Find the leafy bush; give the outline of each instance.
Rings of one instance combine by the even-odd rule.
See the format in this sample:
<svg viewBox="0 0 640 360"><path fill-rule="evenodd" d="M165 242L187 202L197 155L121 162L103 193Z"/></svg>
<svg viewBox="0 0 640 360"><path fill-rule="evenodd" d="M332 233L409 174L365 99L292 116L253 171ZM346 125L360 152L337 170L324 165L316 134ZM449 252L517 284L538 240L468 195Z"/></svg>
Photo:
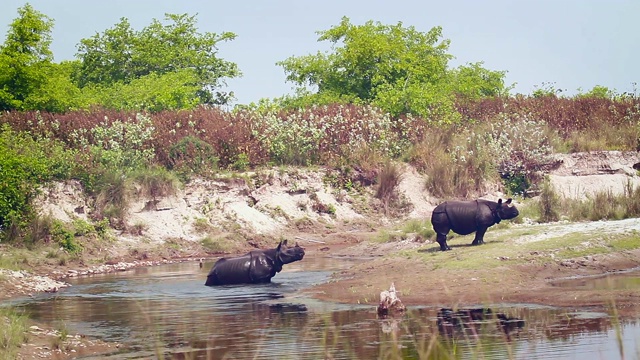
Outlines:
<svg viewBox="0 0 640 360"><path fill-rule="evenodd" d="M18 133L14 131L7 125L3 125L0 129L0 178L0 224L0 229L6 236L5 230L14 228L10 232L17 234L26 224L32 212L30 201L37 193L39 185L53 178L50 166L51 161L46 154L48 142L35 140L26 133Z"/></svg>
<svg viewBox="0 0 640 360"><path fill-rule="evenodd" d="M78 218L72 221L72 226L74 230L73 235L76 236L85 236L96 232L96 230L94 226L90 223L82 219Z"/></svg>
<svg viewBox="0 0 640 360"><path fill-rule="evenodd" d="M481 63L469 64L452 70L448 64L452 56L448 52L450 41L442 38L442 27L434 27L426 32L417 31L414 27L404 27L402 23L387 25L370 21L360 25L353 25L347 17L343 17L338 25L319 32L319 41L327 41L332 44L331 51L297 57L291 57L278 63L285 71L287 80L297 85L297 95L283 100L284 106L297 107L308 105L349 104L374 105L395 116L406 114L415 114L434 124L457 123L460 117L454 110L456 94L471 99L484 96L495 96L505 92L504 80L505 72L484 69Z"/></svg>
<svg viewBox="0 0 640 360"><path fill-rule="evenodd" d="M203 174L207 171L217 168L218 160L211 145L202 140L197 137L188 135L184 137L170 147L169 152L170 167L183 174Z"/></svg>
<svg viewBox="0 0 640 360"><path fill-rule="evenodd" d="M115 120L105 117L103 121L89 129L79 129L71 132L70 137L80 148L89 149L89 153L104 166L109 169L131 170L149 165L155 155L154 149L147 143L152 139L154 128L150 117L142 114L137 114L134 118L123 121L116 118Z"/></svg>
<svg viewBox="0 0 640 360"><path fill-rule="evenodd" d="M355 151L365 146L372 151L379 153L386 157L398 157L410 146L408 134L413 127L419 127L420 120L410 117L394 120L389 115L371 106L359 107L351 105L334 105L315 107L276 114L272 113L256 119L253 134L269 151L271 161L281 164L306 165L328 162L336 158L350 158Z"/></svg>
<svg viewBox="0 0 640 360"><path fill-rule="evenodd" d="M82 250L82 246L76 242L74 234L75 230L70 230L68 226L62 222L58 220L54 220L52 223L51 233L52 239L60 245L64 249L70 253L73 254L80 252Z"/></svg>
<svg viewBox="0 0 640 360"><path fill-rule="evenodd" d="M510 116L502 112L487 124L486 144L497 166L497 170L505 181L508 190L515 195L526 195L531 186L539 182L538 172L551 161L551 155L553 152L552 141L553 132L548 131L546 123L534 120L529 116L522 116L518 115Z"/></svg>

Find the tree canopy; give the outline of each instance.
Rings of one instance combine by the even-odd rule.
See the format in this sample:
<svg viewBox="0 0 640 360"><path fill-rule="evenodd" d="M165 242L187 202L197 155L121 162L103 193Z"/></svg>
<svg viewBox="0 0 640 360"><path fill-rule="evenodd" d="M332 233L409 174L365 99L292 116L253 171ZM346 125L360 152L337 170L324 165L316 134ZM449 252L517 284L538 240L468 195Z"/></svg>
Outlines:
<svg viewBox="0 0 640 360"><path fill-rule="evenodd" d="M50 49L52 28L54 23L52 19L37 11L31 5L27 4L18 10L19 17L14 20L9 26L5 41L0 47L0 110L7 110L14 109L25 110L36 104L41 105L36 99L42 97L43 89L50 87L50 76L54 68L52 63L53 55Z"/></svg>
<svg viewBox="0 0 640 360"><path fill-rule="evenodd" d="M116 84L129 84L133 81L152 74L158 76L190 69L197 85L200 102L207 104L220 104L228 102L231 95L218 90L225 84L225 79L241 76L236 63L226 61L217 56L219 42L234 40L236 35L228 31L218 34L207 32L199 34L196 25L196 17L185 14L165 14L166 25L154 18L151 24L140 31L134 31L126 18L122 18L115 26L80 42L77 56L81 63L77 76L77 82L80 87L91 85L110 86Z"/></svg>
<svg viewBox="0 0 640 360"><path fill-rule="evenodd" d="M198 33L196 25L196 17L185 14L165 14L165 23L154 19L151 24L140 31L133 30L127 19L123 18L111 28L86 39L79 40L77 60L54 63L50 46L52 39L53 20L28 4L18 9L18 17L10 24L5 41L0 47L0 110L43 110L53 112L60 112L97 106L120 110L147 110L152 111L189 109L201 104L227 104L233 97L233 93L222 91L226 80L242 75L236 64L218 57L218 43L235 39L236 35L230 32L218 34L208 32Z"/></svg>
<svg viewBox="0 0 640 360"><path fill-rule="evenodd" d="M237 64L220 58L218 46L237 37L233 32L198 32L196 15L180 14L166 14L163 20L152 19L151 23L140 30L133 29L127 18L122 18L112 27L78 42L76 59L55 63L51 49L54 20L27 4L17 10L19 16L10 24L4 43L0 44L0 110L40 110L56 112L90 108L95 106L118 110L144 110L153 111L191 109L201 104L216 105L227 104L234 99L233 92L225 90L226 80L242 76ZM487 69L482 61L455 67L450 66L453 55L449 53L450 40L443 38L443 28L436 26L425 32L399 22L391 26L370 20L361 25L352 24L346 16L339 23L326 30L317 31L319 41L330 42L331 50L314 54L290 57L276 64L284 69L287 81L296 84L296 95L266 100L254 107L274 109L306 107L312 105L343 103L375 106L395 116L414 114L436 122L453 122L459 115L454 107L462 100L477 100L485 97L508 96L512 87L505 85L506 72ZM591 91L584 93L580 89L578 96L587 97L614 98L625 95L597 84ZM559 96L563 90L545 84L531 96Z"/></svg>
<svg viewBox="0 0 640 360"><path fill-rule="evenodd" d="M283 67L288 81L297 84L297 96L284 101L292 106L302 106L316 103L345 102L374 104L396 115L407 113L429 115L439 108L449 105L455 96L476 98L501 94L508 90L504 84L505 72L488 70L482 67L482 62L450 69L449 61L454 57L448 53L450 41L442 38L442 27L434 27L426 32L420 32L412 26L406 27L400 22L395 25L385 25L378 22L369 21L362 25L354 25L344 16L339 24L323 31L318 31L318 41L328 41L332 43L332 51L289 58L276 64Z"/></svg>

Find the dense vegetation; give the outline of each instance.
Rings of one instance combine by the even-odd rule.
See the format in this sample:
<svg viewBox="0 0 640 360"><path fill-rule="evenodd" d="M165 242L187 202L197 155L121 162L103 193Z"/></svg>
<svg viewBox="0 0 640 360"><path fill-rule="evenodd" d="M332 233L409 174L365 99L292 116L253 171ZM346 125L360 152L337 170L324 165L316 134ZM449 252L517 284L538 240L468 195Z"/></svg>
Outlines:
<svg viewBox="0 0 640 360"><path fill-rule="evenodd" d="M536 189L553 152L596 150L640 150L640 101L635 94L620 94L601 86L572 97L563 97L549 85L529 95L512 94L504 82L505 72L485 69L480 62L450 69L448 43L437 26L425 34L399 24L389 26L372 22L353 26L346 17L336 26L319 33L319 40L333 42L333 52L290 58L279 63L298 88L297 94L225 110L215 105L229 103L233 94L219 91L226 79L241 75L237 66L218 57L216 44L234 39L234 33L198 34L195 16L167 14L165 24L156 20L139 32L132 29L126 18L102 33L79 41L77 60L55 64L49 46L53 20L26 4L10 27L5 42L0 48L0 135L0 239L36 239L41 228L30 204L41 186L51 180L79 179L96 204L95 221L118 219L126 198L123 189L129 181L144 182L150 195L170 192L175 181L214 175L219 172L277 165L320 165L338 168L340 175L332 180L335 186L350 188L398 180L388 160L409 162L428 176L427 189L437 197L469 197L481 193L486 185L501 180L509 193L525 195ZM69 250L78 251L69 235L75 231L50 224L45 237L54 237ZM389 197L389 186L379 186L377 197Z"/></svg>

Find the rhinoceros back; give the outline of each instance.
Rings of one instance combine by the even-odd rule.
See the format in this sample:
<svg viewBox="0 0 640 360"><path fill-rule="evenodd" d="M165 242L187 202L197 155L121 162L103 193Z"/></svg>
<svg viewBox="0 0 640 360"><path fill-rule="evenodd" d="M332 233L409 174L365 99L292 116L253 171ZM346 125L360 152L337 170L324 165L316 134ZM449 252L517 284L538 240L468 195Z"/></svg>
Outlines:
<svg viewBox="0 0 640 360"><path fill-rule="evenodd" d="M465 235L475 232L478 228L478 221L479 209L477 201L448 201L440 205L444 205L444 210L451 230L458 234Z"/></svg>
<svg viewBox="0 0 640 360"><path fill-rule="evenodd" d="M251 282L250 272L251 262L251 256L248 254L246 255L234 258L224 258L217 261L214 265L207 277L206 286L219 285L238 284Z"/></svg>

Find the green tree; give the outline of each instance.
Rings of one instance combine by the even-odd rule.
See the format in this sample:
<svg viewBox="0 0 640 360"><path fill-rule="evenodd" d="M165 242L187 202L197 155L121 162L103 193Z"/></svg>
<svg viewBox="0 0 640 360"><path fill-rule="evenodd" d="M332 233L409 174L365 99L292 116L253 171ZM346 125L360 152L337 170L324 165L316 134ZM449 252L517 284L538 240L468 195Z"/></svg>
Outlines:
<svg viewBox="0 0 640 360"><path fill-rule="evenodd" d="M236 77L241 75L236 63L223 60L217 56L219 42L234 40L236 35L230 32L219 34L207 32L203 34L197 33L196 16L165 14L166 25L155 19L151 24L140 31L133 30L127 19L123 18L114 27L87 39L82 39L78 47L78 58L82 62L76 77L79 87L85 87L90 85L108 87L118 84L122 87L146 76L161 76L182 71L180 76L185 77L185 69L192 71L186 86L191 87L195 75L196 94L201 104L225 104L232 98L233 94L219 91L227 79Z"/></svg>
<svg viewBox="0 0 640 360"><path fill-rule="evenodd" d="M448 52L450 41L442 38L442 27L435 27L427 32L421 32L412 27L404 27L402 23L394 25L384 25L378 22L369 21L362 25L352 25L347 17L343 17L340 24L325 31L319 31L319 40L332 42L332 52L328 52L289 58L276 64L283 67L289 81L297 85L297 96L283 99L283 104L290 106L343 102L373 104L395 115L411 113L428 117L440 116L453 110L453 102L458 91L471 96L490 96L504 91L504 73L485 70L477 63L454 70L449 69L448 64L452 57Z"/></svg>
<svg viewBox="0 0 640 360"><path fill-rule="evenodd" d="M0 48L0 110L43 110L55 112L60 112L79 107L78 99L79 89L71 82L71 75L73 71L73 62L53 63L53 55L50 49L53 20L45 15L36 11L31 5L27 4L23 7L18 9L18 17L11 23L4 43Z"/></svg>
<svg viewBox="0 0 640 360"><path fill-rule="evenodd" d="M90 85L82 89L82 103L89 105L97 105L116 110L136 110L143 109L155 112L167 110L194 109L199 103L200 98L196 95L199 90L198 79L193 70L186 69L160 75L152 73L133 80L128 83L118 82L110 86Z"/></svg>
<svg viewBox="0 0 640 360"><path fill-rule="evenodd" d="M60 64L54 63L44 64L38 69L45 76L39 87L35 89L25 98L24 103L23 110L41 110L58 113L72 110L76 110L83 107L80 96L81 90L72 82L72 75L77 65L77 61L64 61Z"/></svg>
<svg viewBox="0 0 640 360"><path fill-rule="evenodd" d="M504 80L506 75L506 71L497 71L489 70L483 67L483 62L477 62L461 66L451 71L452 77L453 92L458 95L470 99L476 99L485 97L506 96L513 87L513 86L506 87Z"/></svg>
<svg viewBox="0 0 640 360"><path fill-rule="evenodd" d="M18 17L11 23L4 43L0 48L0 110L23 109L25 100L45 82L46 76L44 71L51 63L53 56L49 48L51 41L51 30L53 26L53 20L36 10L28 4L18 9Z"/></svg>

